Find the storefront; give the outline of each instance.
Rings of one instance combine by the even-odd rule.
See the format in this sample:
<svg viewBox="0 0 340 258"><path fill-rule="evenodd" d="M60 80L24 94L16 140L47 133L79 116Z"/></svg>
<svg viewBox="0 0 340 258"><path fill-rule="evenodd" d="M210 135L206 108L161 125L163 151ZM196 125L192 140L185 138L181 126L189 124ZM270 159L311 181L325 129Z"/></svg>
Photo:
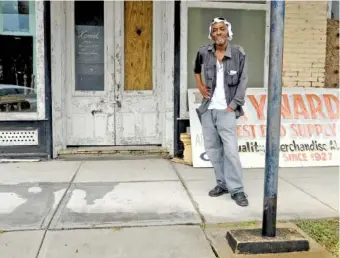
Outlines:
<svg viewBox="0 0 340 258"><path fill-rule="evenodd" d="M174 57L173 38L174 2L158 1L150 2L142 1L138 2L104 1L51 1L51 27L53 28L51 36L52 72L52 98L53 152L55 156L61 151L74 146L78 147L95 146L104 149L108 146L119 146L127 150L138 147L157 148L165 150L172 149L173 139L173 73Z"/></svg>
<svg viewBox="0 0 340 258"><path fill-rule="evenodd" d="M208 26L212 18L218 16L226 17L231 22L234 35L232 43L241 45L248 55L249 71L249 88L267 88L270 23L270 1L125 1L1 1L0 6L0 47L7 50L0 53L0 138L0 156L35 156L53 158L74 148L94 148L100 152L109 148L122 150L141 149L157 150L175 155L181 151L179 134L189 126L188 90L196 87L192 70L192 63L198 47L212 42L208 39ZM320 87L324 86L327 8L327 1L309 2L286 2L283 82L285 87Z"/></svg>
<svg viewBox="0 0 340 258"><path fill-rule="evenodd" d="M173 150L173 103L174 29L174 2L164 2L68 1L1 1L0 6L0 42L2 51L0 57L0 129L0 157L34 157L55 158L61 152L73 147L97 147L102 148L118 146L126 150L133 148L157 149L163 151Z"/></svg>
<svg viewBox="0 0 340 258"><path fill-rule="evenodd" d="M0 6L0 125L0 157L51 157L51 141L50 112L49 61L49 39L48 9L42 1L1 1Z"/></svg>

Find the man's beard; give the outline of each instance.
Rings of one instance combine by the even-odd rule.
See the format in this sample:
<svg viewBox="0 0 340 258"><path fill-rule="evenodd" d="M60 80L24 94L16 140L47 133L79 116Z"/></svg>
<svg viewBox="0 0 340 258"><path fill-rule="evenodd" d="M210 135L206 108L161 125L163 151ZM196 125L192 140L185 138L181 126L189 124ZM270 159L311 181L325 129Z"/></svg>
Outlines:
<svg viewBox="0 0 340 258"><path fill-rule="evenodd" d="M220 36L219 36L217 37L216 38L215 43L218 45L224 45L226 43L226 39L224 37Z"/></svg>

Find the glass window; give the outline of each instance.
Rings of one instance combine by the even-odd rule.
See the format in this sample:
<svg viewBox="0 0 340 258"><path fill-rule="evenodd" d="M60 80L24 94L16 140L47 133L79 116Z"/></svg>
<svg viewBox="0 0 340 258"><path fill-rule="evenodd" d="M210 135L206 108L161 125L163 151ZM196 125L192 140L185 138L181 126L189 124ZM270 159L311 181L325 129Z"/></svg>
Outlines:
<svg viewBox="0 0 340 258"><path fill-rule="evenodd" d="M35 56L36 42L35 13L35 1L1 1L0 4L0 89L0 112L37 112L36 79L36 54Z"/></svg>
<svg viewBox="0 0 340 258"><path fill-rule="evenodd" d="M196 85L193 73L193 62L196 56L199 47L212 43L214 42L208 39L209 25L214 17L224 17L232 24L233 40L229 43L233 44L237 44L243 47L248 57L248 62L249 70L248 74L249 78L248 85L249 88L260 88L264 87L264 69L265 47L266 12L262 10L251 10L229 9L196 8L195 8L188 8L188 46L187 50L188 54L188 88L195 88Z"/></svg>
<svg viewBox="0 0 340 258"><path fill-rule="evenodd" d="M3 23L3 31L6 32L29 32L30 30L29 17L30 12L29 3L28 1L4 1L2 5Z"/></svg>
<svg viewBox="0 0 340 258"><path fill-rule="evenodd" d="M74 1L75 25L75 87L76 91L104 91L104 1Z"/></svg>

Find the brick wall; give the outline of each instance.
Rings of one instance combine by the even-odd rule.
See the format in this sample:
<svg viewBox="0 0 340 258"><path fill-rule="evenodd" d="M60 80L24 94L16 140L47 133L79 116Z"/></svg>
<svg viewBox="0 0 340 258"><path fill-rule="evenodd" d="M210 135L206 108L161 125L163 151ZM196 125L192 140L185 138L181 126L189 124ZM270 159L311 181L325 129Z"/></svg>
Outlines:
<svg viewBox="0 0 340 258"><path fill-rule="evenodd" d="M326 38L327 26L327 1L286 1L285 20L284 45L283 58L283 87L324 87L325 77Z"/></svg>

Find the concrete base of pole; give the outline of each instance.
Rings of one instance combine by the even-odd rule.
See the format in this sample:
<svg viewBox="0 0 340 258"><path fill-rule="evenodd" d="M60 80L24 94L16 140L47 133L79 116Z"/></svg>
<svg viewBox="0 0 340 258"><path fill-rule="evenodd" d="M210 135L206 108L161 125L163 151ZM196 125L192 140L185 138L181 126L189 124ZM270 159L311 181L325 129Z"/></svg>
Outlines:
<svg viewBox="0 0 340 258"><path fill-rule="evenodd" d="M239 254L265 254L282 253L299 252L308 251L310 248L309 241L296 230L291 228L277 228L276 237L263 237L261 228L251 229L237 229L228 231L226 237L229 245L234 253Z"/></svg>

